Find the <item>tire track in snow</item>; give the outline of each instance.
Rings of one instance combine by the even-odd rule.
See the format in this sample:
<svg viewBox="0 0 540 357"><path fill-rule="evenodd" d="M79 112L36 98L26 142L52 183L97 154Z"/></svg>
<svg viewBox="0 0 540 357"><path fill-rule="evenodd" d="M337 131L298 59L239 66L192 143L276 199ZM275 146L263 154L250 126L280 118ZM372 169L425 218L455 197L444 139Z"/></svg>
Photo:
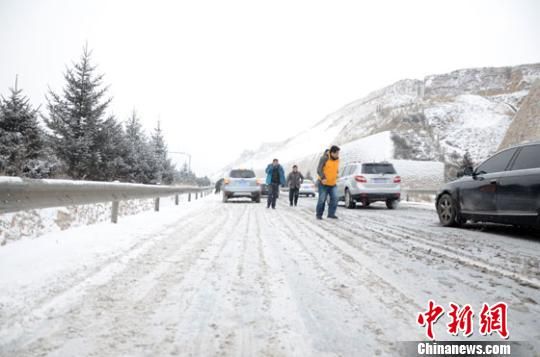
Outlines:
<svg viewBox="0 0 540 357"><path fill-rule="evenodd" d="M425 229L430 226L424 222L420 225L415 225L411 229L411 225L405 226L401 223L403 219L410 216L402 217L391 225L385 225L386 221L381 217L367 216L363 217L364 225L369 225L377 227L384 227L394 233L404 238L418 241L419 243L447 251L471 260L479 261L484 264L494 267L504 266L504 269L509 273L515 273L518 279L529 279L536 280L535 286L540 282L537 278L540 274L540 266L538 254L532 255L530 250L526 251L520 249L517 256L516 251L511 251L506 247L500 244L494 243L487 237L480 242L478 236L483 233L476 231L472 232L465 229L459 229L436 227L438 229ZM475 245L478 249L477 253L481 253L484 250L489 250L490 260L486 259L479 254L470 254L471 243ZM525 266L532 269L536 268L536 272L534 276L526 276L517 269ZM345 213L347 218L355 218L353 210L349 214L346 209ZM440 238L442 241L432 239L434 235L443 235Z"/></svg>
<svg viewBox="0 0 540 357"><path fill-rule="evenodd" d="M383 353L388 354L395 350L392 342L384 336L384 330L367 312L363 307L360 296L355 296L350 288L358 284L347 278L344 270L336 267L339 271L329 271L327 264L335 259L339 261L343 256L328 256L324 260L310 253L311 249L307 247L303 240L314 238L304 226L292 225L283 216L280 204L280 213L274 214L280 218L267 221L279 235L273 242L284 252L283 256L289 260L285 265L288 269L289 284L296 295L296 299L303 302L299 308L311 335L315 336L314 347L318 353L331 353L353 355L370 350L375 355ZM328 251L319 247L320 251L327 255ZM344 280L349 286L343 285ZM307 237L302 239L298 237Z"/></svg>
<svg viewBox="0 0 540 357"><path fill-rule="evenodd" d="M149 306L151 300L163 293L163 289L155 289L139 297L130 294L138 282L148 275L153 275L156 279L172 265L166 260L184 250L196 253L186 262L192 262L198 258L197 249L189 250L190 244L195 243L197 248L208 245L207 239L212 236L205 233L219 230L220 224L227 222L228 216L224 214L219 222L209 222L204 219L209 212L206 211L182 223L186 228L181 237L186 239L174 239L179 233L169 231L156 242L147 247L145 251L129 258L125 264L119 267L108 266L102 270L111 270L112 276L98 282L86 281L80 284L84 289L77 288L76 295L78 299L62 306L56 311L49 312L48 320L41 322L43 326L37 328L31 339L24 341L19 340L12 344L25 349L19 353L31 355L45 351L50 354L60 348L69 351L70 345L80 343L80 336L93 336L92 344L86 344L88 355L92 355L92 348L113 350L128 342L128 337L132 338L137 335L137 331L145 331L139 328L146 310L140 306ZM157 257L166 257L162 263ZM103 352L99 352L95 355L103 355ZM147 292L149 286L143 287ZM207 223L218 223L213 225Z"/></svg>
<svg viewBox="0 0 540 357"><path fill-rule="evenodd" d="M497 278L503 276L511 279L522 285L537 289L540 289L540 281L532 277L522 275L516 272L491 263L479 257L456 251L451 248L447 248L433 241L433 237L426 239L420 237L415 230L411 229L406 233L400 232L401 227L396 227L392 221L378 222L365 222L363 216L361 223L356 220L359 217L352 217L347 215L348 220L347 223L351 228L347 229L341 226L341 221L331 227L333 229L338 230L345 235L361 236L363 238L386 246L401 254L405 252L413 255L418 259L427 259L431 256L437 256L453 262L462 266L466 266L476 271L490 274ZM305 217L314 217L304 210L303 211ZM320 226L325 227L326 221ZM401 245L401 250L395 245ZM373 233L366 235L366 231Z"/></svg>
<svg viewBox="0 0 540 357"><path fill-rule="evenodd" d="M87 281L92 279L97 276L106 274L108 270L116 269L121 269L125 261L143 252L148 249L162 237L153 232L146 234L135 242L134 244L124 251L114 254L89 269L85 266L81 269L69 273L69 275L58 277L54 284L46 286L44 291L40 290L25 293L28 297L28 303L20 309L13 307L3 309L0 313L0 319L3 321L9 321L9 325L2 326L6 330L15 330L20 332L22 326L30 321L20 321L20 316L31 316L26 320L38 320L49 313L63 296L73 294L76 290L81 291L86 288ZM209 213L203 210L202 212L194 212L195 216L188 217L186 221L187 224ZM165 226L160 232L168 232L172 228L178 225L179 220ZM4 340L13 339L17 337L12 333L2 333Z"/></svg>
<svg viewBox="0 0 540 357"><path fill-rule="evenodd" d="M332 275L338 286L343 285L338 282L346 282L345 289L334 288L355 307L362 306L370 306L369 310L362 312L370 318L368 329L379 330L383 336L384 327L378 325L381 320L393 320L392 324L398 332L409 329L411 319L410 311L421 308L417 304L390 282L379 276L364 263L365 259L370 255L369 251L342 245L334 241L332 231L321 232L318 221L299 220L295 212L288 217L289 212L282 214L287 218L283 220L290 231L303 231L294 237L307 253L316 261L325 272ZM388 340L406 338L395 333L391 336L384 336ZM336 256L328 255L332 251ZM381 302L384 308L378 307ZM332 272L327 268L333 267Z"/></svg>

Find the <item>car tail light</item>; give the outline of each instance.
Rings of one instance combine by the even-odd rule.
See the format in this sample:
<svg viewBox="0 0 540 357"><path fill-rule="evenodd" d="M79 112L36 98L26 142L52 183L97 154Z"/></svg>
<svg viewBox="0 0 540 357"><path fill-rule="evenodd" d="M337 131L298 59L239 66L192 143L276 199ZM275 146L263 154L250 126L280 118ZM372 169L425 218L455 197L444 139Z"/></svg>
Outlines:
<svg viewBox="0 0 540 357"><path fill-rule="evenodd" d="M363 176L355 176L355 181L359 182L360 183L367 183L367 179Z"/></svg>
<svg viewBox="0 0 540 357"><path fill-rule="evenodd" d="M401 183L401 177L399 176L395 176L393 182L396 183Z"/></svg>

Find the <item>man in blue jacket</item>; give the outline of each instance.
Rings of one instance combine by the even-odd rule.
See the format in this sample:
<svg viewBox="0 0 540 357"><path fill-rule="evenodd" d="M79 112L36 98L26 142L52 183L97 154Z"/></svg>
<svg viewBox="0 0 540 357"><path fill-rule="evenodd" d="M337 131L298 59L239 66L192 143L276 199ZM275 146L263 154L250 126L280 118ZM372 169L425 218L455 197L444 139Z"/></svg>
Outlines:
<svg viewBox="0 0 540 357"><path fill-rule="evenodd" d="M278 159L274 159L272 163L267 166L266 171L266 185L267 183L269 193L268 194L267 209L271 206L274 210L276 205L276 200L279 194L279 187L285 185L286 181L283 167L279 164Z"/></svg>

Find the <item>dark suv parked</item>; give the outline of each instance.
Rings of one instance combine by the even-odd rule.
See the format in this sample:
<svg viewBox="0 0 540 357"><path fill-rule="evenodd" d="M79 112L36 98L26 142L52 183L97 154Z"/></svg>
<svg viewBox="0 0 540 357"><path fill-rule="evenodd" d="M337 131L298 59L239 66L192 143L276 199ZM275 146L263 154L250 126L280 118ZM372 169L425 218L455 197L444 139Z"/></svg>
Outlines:
<svg viewBox="0 0 540 357"><path fill-rule="evenodd" d="M540 227L540 142L536 142L517 146L501 151L485 161L475 169L470 168L465 170L462 178L446 184L438 194L436 201L436 207L441 224L445 226L458 226L469 220L480 222L492 222L528 226Z"/></svg>

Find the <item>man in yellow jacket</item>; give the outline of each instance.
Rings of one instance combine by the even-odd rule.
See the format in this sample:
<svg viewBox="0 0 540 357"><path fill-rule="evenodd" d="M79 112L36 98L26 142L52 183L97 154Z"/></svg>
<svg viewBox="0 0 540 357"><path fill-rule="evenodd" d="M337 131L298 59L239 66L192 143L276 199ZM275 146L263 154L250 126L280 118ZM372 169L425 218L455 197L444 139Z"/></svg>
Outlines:
<svg viewBox="0 0 540 357"><path fill-rule="evenodd" d="M319 195L316 211L316 218L321 220L324 213L326 200L329 194L330 198L328 213L328 218L337 219L336 213L337 207L337 184L339 165L339 156L340 148L334 145L324 153L319 162L317 172L319 179L318 185Z"/></svg>

